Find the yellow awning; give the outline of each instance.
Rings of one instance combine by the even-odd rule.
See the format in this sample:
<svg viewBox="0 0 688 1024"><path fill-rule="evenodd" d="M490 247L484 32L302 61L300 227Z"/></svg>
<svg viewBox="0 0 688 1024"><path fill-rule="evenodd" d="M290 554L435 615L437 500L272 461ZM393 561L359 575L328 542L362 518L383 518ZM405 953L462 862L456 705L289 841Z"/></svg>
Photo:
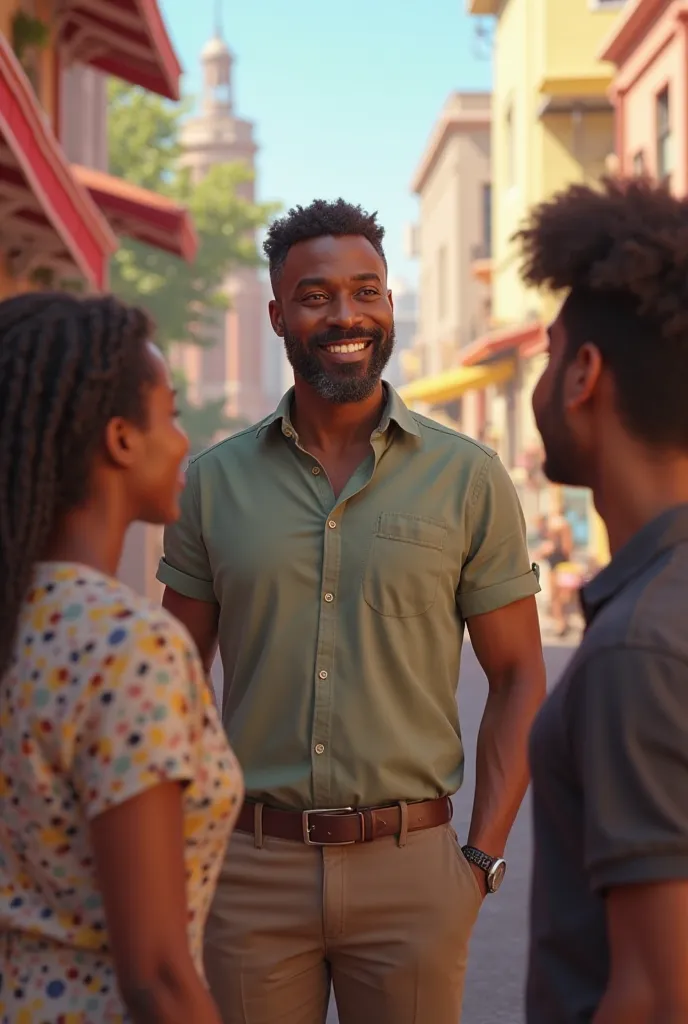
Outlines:
<svg viewBox="0 0 688 1024"><path fill-rule="evenodd" d="M515 364L509 360L503 360L492 364L467 367L458 367L433 376L418 379L398 389L401 398L407 403L425 403L430 405L447 403L458 399L469 390L481 390L490 385L503 383L512 377L515 369Z"/></svg>

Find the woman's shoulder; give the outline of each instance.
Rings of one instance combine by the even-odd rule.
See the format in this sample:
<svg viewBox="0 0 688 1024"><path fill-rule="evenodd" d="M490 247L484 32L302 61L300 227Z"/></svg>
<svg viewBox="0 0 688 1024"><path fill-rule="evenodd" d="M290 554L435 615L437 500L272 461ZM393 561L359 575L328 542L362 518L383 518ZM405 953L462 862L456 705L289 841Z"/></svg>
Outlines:
<svg viewBox="0 0 688 1024"><path fill-rule="evenodd" d="M42 638L48 642L59 633L75 642L85 642L91 648L105 646L122 654L126 650L163 656L172 651L192 660L196 655L195 647L185 627L157 603L135 592L120 580L88 567L66 563L42 563L38 566L27 602L28 621L42 625L50 625L53 629L42 632Z"/></svg>

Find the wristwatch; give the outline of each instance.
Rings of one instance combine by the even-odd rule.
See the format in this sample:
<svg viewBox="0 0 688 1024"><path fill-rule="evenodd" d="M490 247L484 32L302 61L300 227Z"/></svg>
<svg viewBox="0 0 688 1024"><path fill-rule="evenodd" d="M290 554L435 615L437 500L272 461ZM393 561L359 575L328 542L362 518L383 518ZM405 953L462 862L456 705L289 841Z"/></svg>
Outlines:
<svg viewBox="0 0 688 1024"><path fill-rule="evenodd" d="M504 859L491 857L482 851L469 845L462 846L462 853L467 860L481 869L486 874L487 892L492 894L497 892L503 881L506 871L506 863Z"/></svg>

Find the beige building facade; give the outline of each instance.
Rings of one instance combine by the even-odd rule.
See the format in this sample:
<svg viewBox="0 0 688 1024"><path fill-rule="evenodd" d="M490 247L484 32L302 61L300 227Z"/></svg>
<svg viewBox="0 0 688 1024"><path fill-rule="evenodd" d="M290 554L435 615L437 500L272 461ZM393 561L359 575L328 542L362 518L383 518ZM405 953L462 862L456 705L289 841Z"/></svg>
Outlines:
<svg viewBox="0 0 688 1024"><path fill-rule="evenodd" d="M412 347L404 353L403 367L408 380L436 379L460 366L464 350L489 326L491 312L489 281L474 273L475 260L488 260L491 252L491 95L483 92L457 92L450 95L436 123L412 181L412 190L419 198L419 219L411 234L411 251L419 262L419 290L417 332ZM413 403L460 425L464 431L478 437L485 433L487 393L460 388L461 396L442 402L430 397Z"/></svg>
<svg viewBox="0 0 688 1024"><path fill-rule="evenodd" d="M491 97L484 93L454 93L447 101L413 179L412 189L419 199L418 250L420 283L417 352L422 374L438 373L455 365L458 350L471 342L482 331L489 316L489 292L472 275L472 260L480 253L488 255L491 242Z"/></svg>

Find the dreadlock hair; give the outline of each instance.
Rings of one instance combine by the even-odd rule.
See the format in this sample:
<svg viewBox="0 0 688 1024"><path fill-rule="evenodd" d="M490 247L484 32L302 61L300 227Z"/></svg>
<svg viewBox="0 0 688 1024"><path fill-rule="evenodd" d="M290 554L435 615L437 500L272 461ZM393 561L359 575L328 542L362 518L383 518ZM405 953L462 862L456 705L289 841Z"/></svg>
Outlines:
<svg viewBox="0 0 688 1024"><path fill-rule="evenodd" d="M354 205L340 198L335 201L315 200L306 207L298 205L288 211L285 216L274 221L269 228L263 247L269 262L270 276L274 291L291 247L299 242L326 236L361 236L367 239L380 256L387 271L387 263L382 243L386 229L377 222L377 213L368 214L360 205Z"/></svg>
<svg viewBox="0 0 688 1024"><path fill-rule="evenodd" d="M152 382L152 369L144 351L151 324L141 310L127 307L112 297L79 298L61 293L32 293L0 301L0 679L9 667L20 608L29 588L35 563L40 559L62 516L87 499L91 465L108 421L117 414L145 426L146 410L144 387Z"/></svg>
<svg viewBox="0 0 688 1024"><path fill-rule="evenodd" d="M515 236L523 255L522 276L527 285L570 290L560 313L568 341L567 362L585 342L596 344L615 381L619 414L627 430L642 442L661 449L688 450L688 402L685 395L688 376L688 200L673 196L667 188L643 178L624 179L605 177L598 188L575 184L534 208L522 229Z"/></svg>

